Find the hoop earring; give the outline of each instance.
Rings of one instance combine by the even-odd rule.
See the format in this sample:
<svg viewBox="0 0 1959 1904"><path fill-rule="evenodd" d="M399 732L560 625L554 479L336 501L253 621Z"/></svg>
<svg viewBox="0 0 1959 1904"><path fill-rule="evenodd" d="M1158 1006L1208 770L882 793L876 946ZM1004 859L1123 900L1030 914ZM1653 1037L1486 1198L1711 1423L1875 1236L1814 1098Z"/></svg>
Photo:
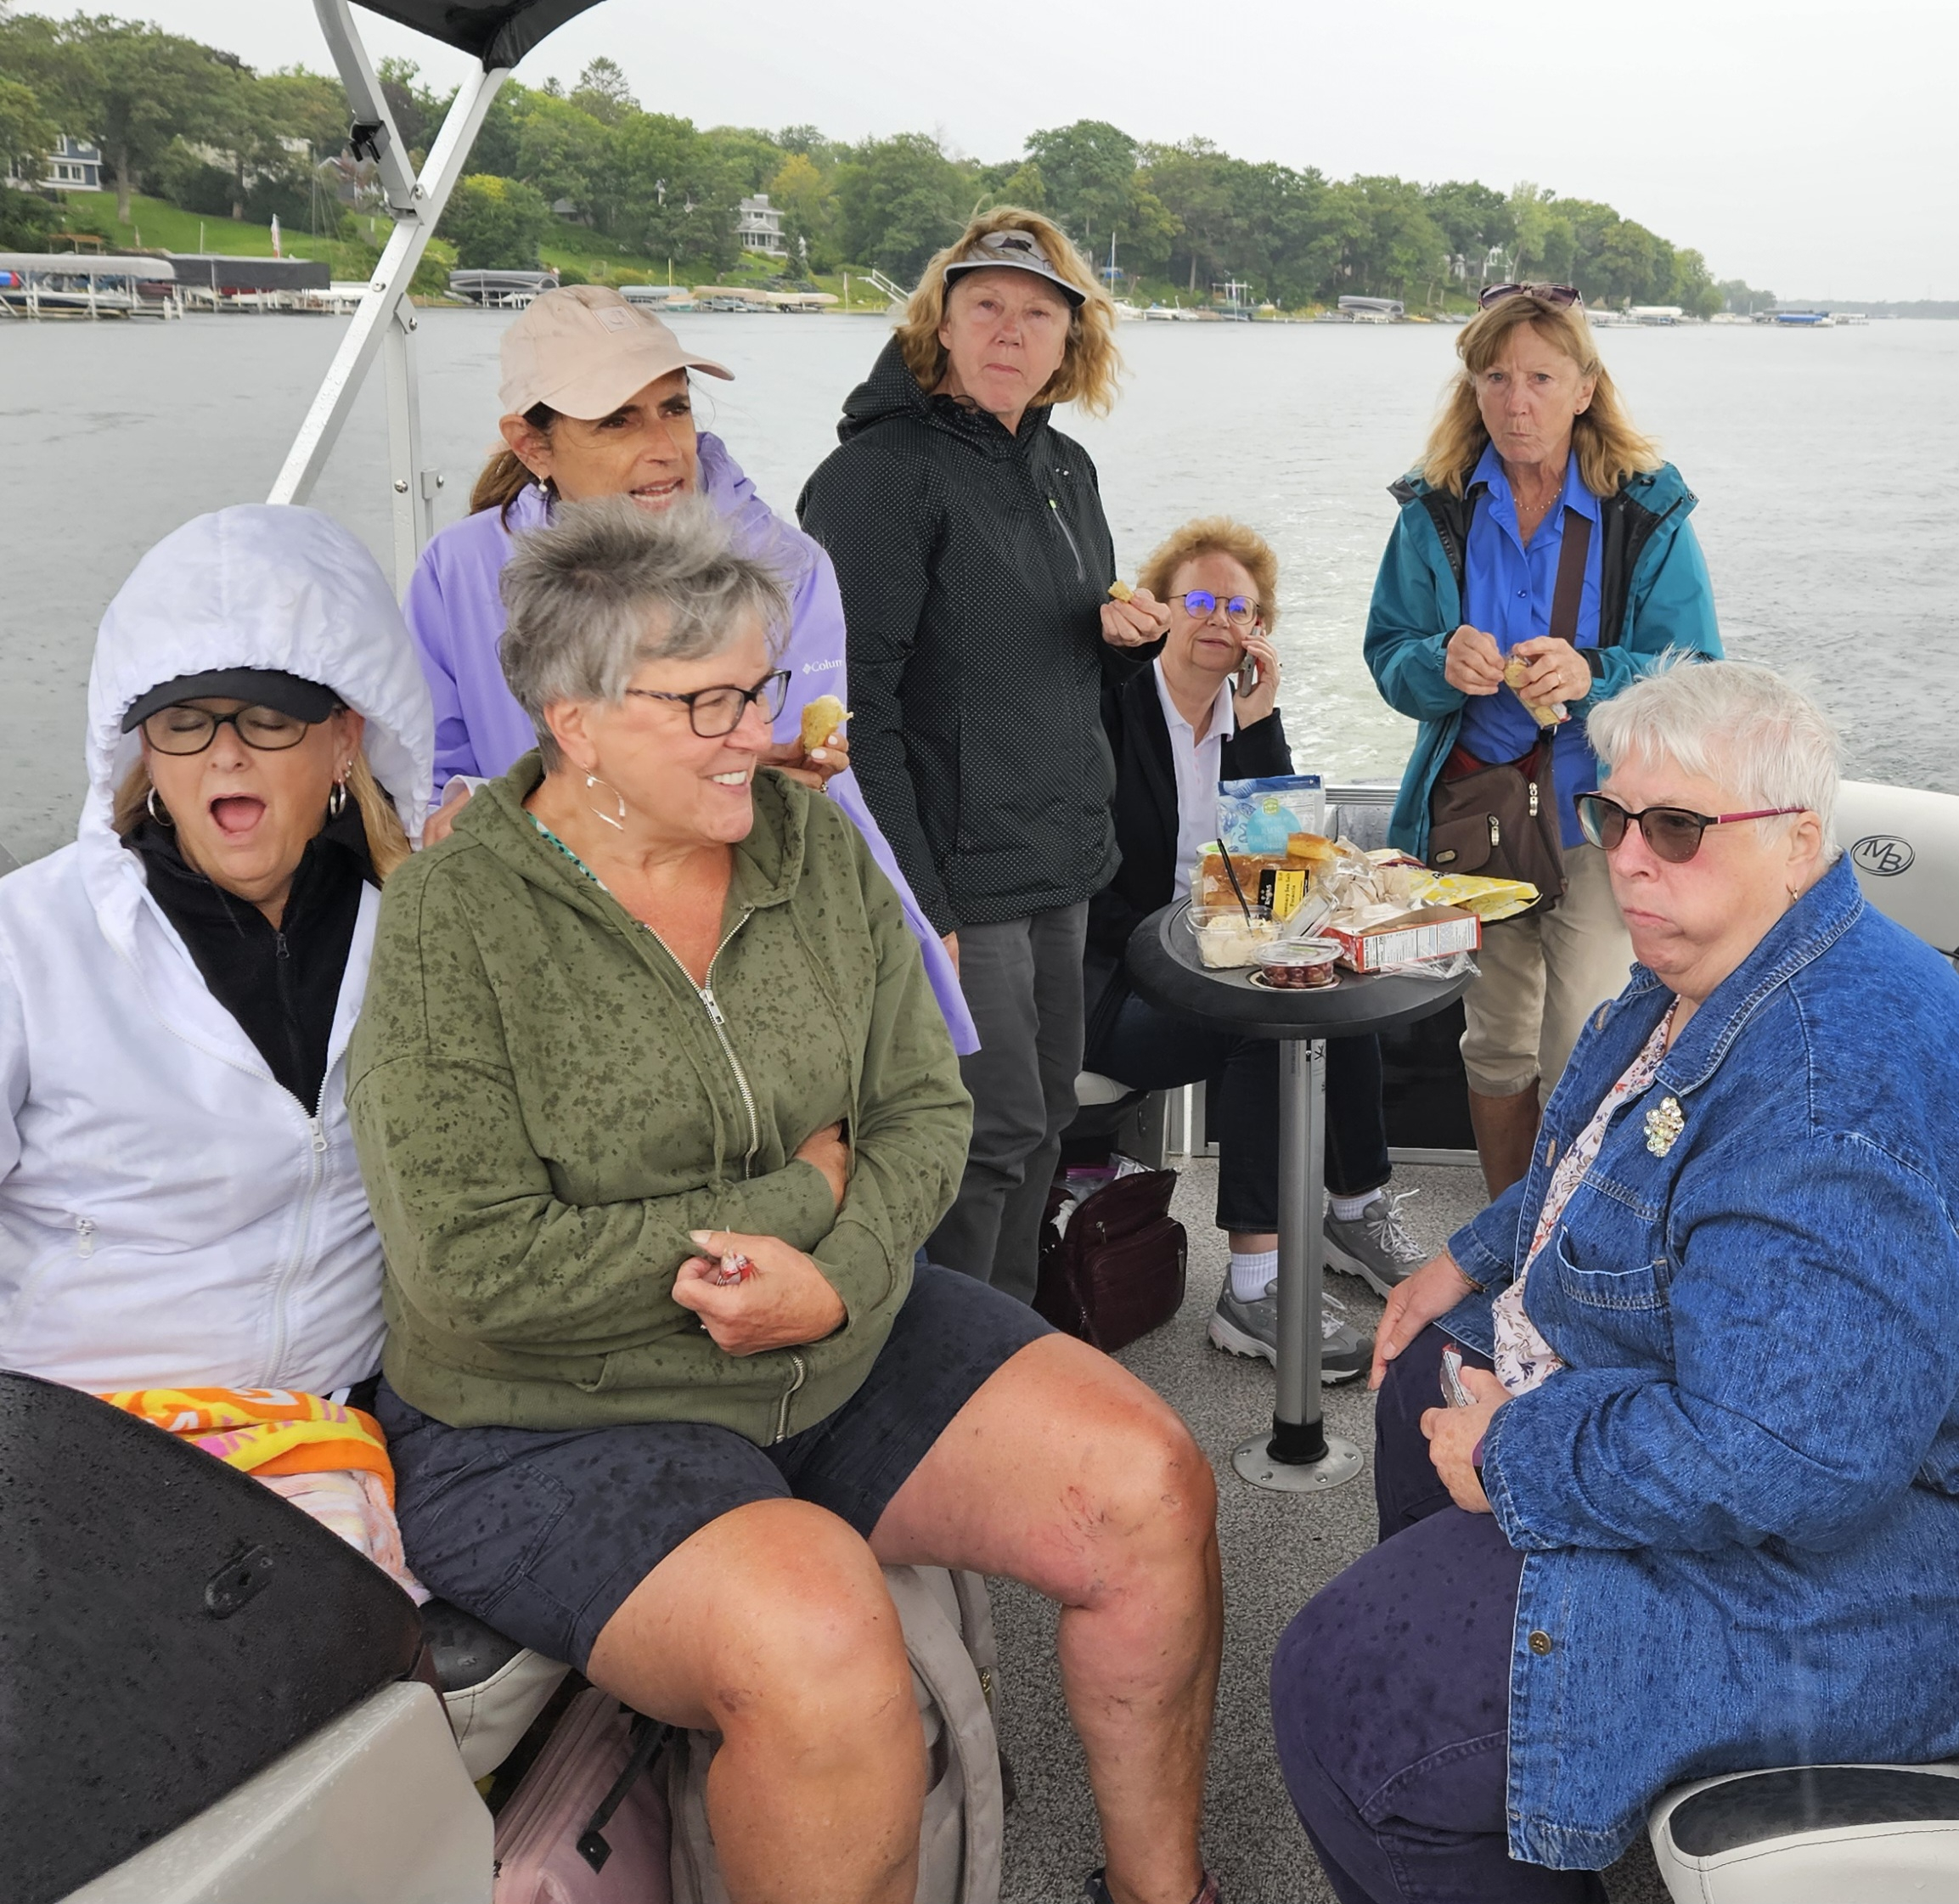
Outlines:
<svg viewBox="0 0 1959 1904"><path fill-rule="evenodd" d="M612 795L617 804L616 817L588 803L589 809L603 822L622 832L628 808L623 798L616 790L594 775L588 773L583 777L586 788L603 787Z"/></svg>
<svg viewBox="0 0 1959 1904"><path fill-rule="evenodd" d="M166 810L160 806L156 791L153 785L144 800L144 807L152 821L161 827L174 828L174 821Z"/></svg>
<svg viewBox="0 0 1959 1904"><path fill-rule="evenodd" d="M348 789L345 780L336 779L330 791L328 804L328 814L330 818L338 819L345 811L348 803Z"/></svg>

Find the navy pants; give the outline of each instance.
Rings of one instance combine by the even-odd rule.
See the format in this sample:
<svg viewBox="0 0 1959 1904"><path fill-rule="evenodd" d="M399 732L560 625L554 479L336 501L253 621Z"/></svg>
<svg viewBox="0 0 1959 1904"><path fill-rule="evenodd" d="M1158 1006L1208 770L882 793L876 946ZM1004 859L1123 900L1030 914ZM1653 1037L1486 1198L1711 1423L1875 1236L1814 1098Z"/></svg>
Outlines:
<svg viewBox="0 0 1959 1904"><path fill-rule="evenodd" d="M1456 1509L1434 1472L1419 1424L1423 1410L1443 1404L1438 1364L1448 1339L1432 1325L1391 1366L1378 1399L1375 1473L1382 1543L1342 1573L1297 1616L1281 1641L1271 1673L1271 1698L1279 1756L1294 1805L1341 1904L1602 1904L1607 1893L1594 1873L1547 1869L1510 1859L1506 1829L1509 1681L1522 1556L1510 1547L1493 1517Z"/></svg>
<svg viewBox="0 0 1959 1904"><path fill-rule="evenodd" d="M1277 1040L1241 1036L1196 1019L1160 1010L1126 988L1118 1008L1099 1014L1083 1061L1087 1067L1137 1090L1165 1090L1218 1078L1213 1135L1220 1151L1216 1225L1230 1231L1262 1233L1276 1231L1279 1148L1279 1048ZM1391 1172L1382 1100L1382 1064L1377 1038L1364 1036L1327 1040L1325 1183L1333 1196L1359 1196L1385 1185Z"/></svg>

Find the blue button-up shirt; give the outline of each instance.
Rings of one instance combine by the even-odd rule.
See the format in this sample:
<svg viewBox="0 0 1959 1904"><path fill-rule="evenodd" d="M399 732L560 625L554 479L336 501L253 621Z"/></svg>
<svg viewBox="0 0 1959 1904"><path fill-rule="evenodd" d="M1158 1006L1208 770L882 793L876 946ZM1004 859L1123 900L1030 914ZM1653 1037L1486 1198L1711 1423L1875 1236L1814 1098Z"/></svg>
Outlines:
<svg viewBox="0 0 1959 1904"><path fill-rule="evenodd" d="M1487 446L1471 481L1484 487L1472 519L1466 547L1462 610L1464 622L1491 634L1506 656L1517 642L1548 634L1568 510L1587 516L1593 524L1573 645L1586 648L1598 645L1602 564L1599 504L1582 481L1575 453L1569 457L1563 496L1526 546L1520 537L1513 495L1494 445ZM1538 728L1513 690L1505 685L1494 696L1466 699L1459 738L1461 745L1485 763L1517 759L1535 746ZM1554 770L1562 841L1568 848L1582 841L1573 804L1575 794L1596 787L1599 765L1585 736L1582 707L1574 707L1553 746Z"/></svg>

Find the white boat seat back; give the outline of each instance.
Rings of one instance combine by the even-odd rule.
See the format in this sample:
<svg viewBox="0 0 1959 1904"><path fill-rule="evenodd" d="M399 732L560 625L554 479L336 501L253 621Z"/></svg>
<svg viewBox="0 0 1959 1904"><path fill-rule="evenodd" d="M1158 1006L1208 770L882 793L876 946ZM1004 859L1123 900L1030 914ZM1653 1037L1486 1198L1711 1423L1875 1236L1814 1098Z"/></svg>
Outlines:
<svg viewBox="0 0 1959 1904"><path fill-rule="evenodd" d="M1075 1089L1077 1106L1083 1108L1116 1104L1134 1095L1134 1087L1093 1072L1083 1071L1078 1074Z"/></svg>
<svg viewBox="0 0 1959 1904"><path fill-rule="evenodd" d="M1835 835L1852 862L1866 899L1888 916L1951 956L1959 953L1959 796L1849 780L1839 787Z"/></svg>
<svg viewBox="0 0 1959 1904"><path fill-rule="evenodd" d="M471 1781L481 1779L503 1762L548 1703L570 1669L522 1647L449 1603L433 1599L422 1608L423 1631L457 1744Z"/></svg>
<svg viewBox="0 0 1959 1904"><path fill-rule="evenodd" d="M1959 1898L1959 1764L1929 1766L1834 1766L1780 1769L1730 1775L1678 1788L1661 1799L1650 1817L1649 1834L1661 1875L1676 1904L1930 1904L1930 1901Z"/></svg>

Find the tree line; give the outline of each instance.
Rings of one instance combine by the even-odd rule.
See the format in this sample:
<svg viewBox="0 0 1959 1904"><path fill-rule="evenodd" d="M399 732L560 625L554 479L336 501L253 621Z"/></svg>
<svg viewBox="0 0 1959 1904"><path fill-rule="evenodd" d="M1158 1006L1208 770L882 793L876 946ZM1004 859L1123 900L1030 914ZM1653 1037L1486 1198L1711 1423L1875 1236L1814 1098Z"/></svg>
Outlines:
<svg viewBox="0 0 1959 1904"><path fill-rule="evenodd" d="M1229 283L1244 297L1293 309L1351 293L1399 297L1416 308L1510 276L1575 283L1592 304L1675 304L1700 315L1773 301L1737 281L1717 284L1703 258L1600 204L1524 183L1504 193L1472 180L1425 183L1385 174L1331 179L1317 170L1240 159L1202 139L1151 144L1106 121L1085 120L1033 133L1017 158L991 164L954 155L923 132L844 144L812 127L699 128L685 116L643 109L616 63L599 58L570 87L506 83L489 113L441 228L464 266L526 266L568 218L656 266L669 261L686 278L723 273L737 263L736 201L763 191L782 212L791 279L873 266L906 284L977 208L1022 203L1051 216L1099 266L1112 258L1123 279L1201 297ZM99 145L127 223L130 193L142 189L190 211L339 234L373 194L372 174L344 151L347 106L338 81L298 69L260 75L232 55L146 23L84 14L64 21L29 14L0 20L0 157L30 167L62 132ZM408 62L387 61L380 75L402 138L419 161L448 105ZM8 225L37 215L20 204L0 206L0 244Z"/></svg>

